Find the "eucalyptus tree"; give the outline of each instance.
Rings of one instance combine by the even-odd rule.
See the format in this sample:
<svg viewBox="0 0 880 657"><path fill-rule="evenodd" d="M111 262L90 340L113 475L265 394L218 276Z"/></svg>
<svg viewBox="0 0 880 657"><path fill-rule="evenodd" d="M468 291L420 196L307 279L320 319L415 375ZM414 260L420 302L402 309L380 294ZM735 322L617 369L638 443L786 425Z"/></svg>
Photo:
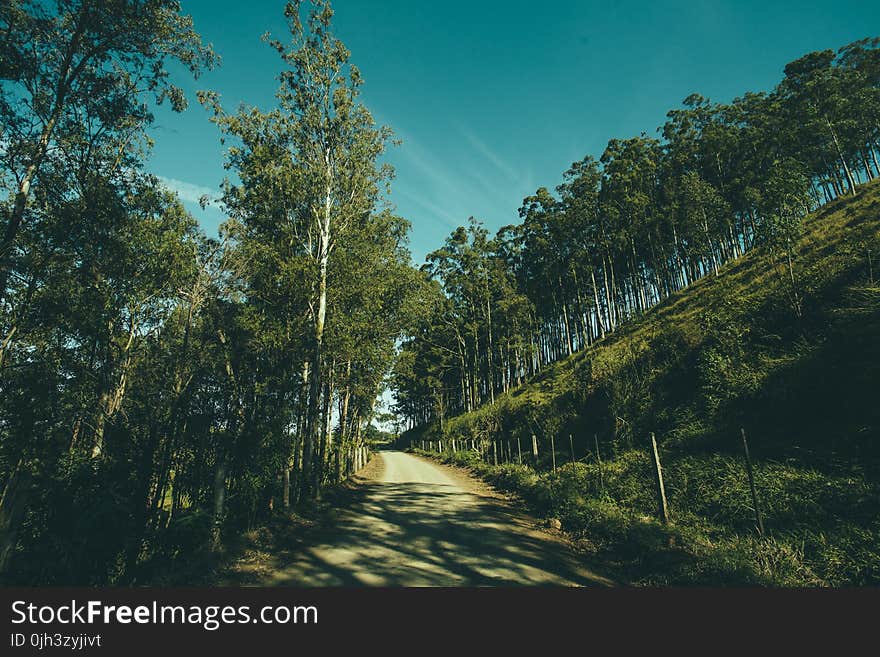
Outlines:
<svg viewBox="0 0 880 657"><path fill-rule="evenodd" d="M33 492L67 482L72 498L97 483L120 462L119 444L108 450L106 434L123 435L131 429L123 410L133 388L133 374L149 343L176 304L176 284L187 285L195 224L182 207L139 169L151 143L144 132L152 120L149 104L168 102L176 112L186 108L185 96L173 83L165 66L173 60L195 75L217 63L215 55L202 42L178 2L119 0L11 0L0 5L0 182L5 198L0 204L3 227L0 244L0 359L2 395L19 403L4 406L0 442L0 466L5 482L0 508L0 571L7 568L24 514L29 514L33 541L43 535L49 517L59 517L59 502ZM77 530L69 529L55 537L60 546Z"/></svg>
<svg viewBox="0 0 880 657"><path fill-rule="evenodd" d="M23 337L10 349L0 386L3 394L24 403L2 408L0 458L7 478L1 509L4 568L15 546L18 528L26 512L32 516L33 540L51 539L58 546L74 540L85 543L90 532L74 539L73 528L57 524L59 500L35 493L66 484L73 500L103 481L125 462L131 466L130 473L149 481L150 473L130 441L143 428L132 425L127 410L132 392L142 384L136 373L179 302L179 289L192 287L198 239L195 220L150 177L136 176L126 185L111 184L107 179L92 176L84 194L53 206L51 240L33 240L30 257L42 264L26 290L13 290L10 303L25 310ZM119 511L109 500L103 509ZM22 234L31 236L33 225Z"/></svg>
<svg viewBox="0 0 880 657"><path fill-rule="evenodd" d="M438 280L429 278L425 272L420 272L422 277L416 281L414 298L418 299L417 308L410 314L411 322L394 362L391 379L395 392L395 410L413 425L438 420L442 433L447 415L466 412L472 401L464 335L454 302L447 296Z"/></svg>
<svg viewBox="0 0 880 657"><path fill-rule="evenodd" d="M325 332L328 322L329 274L334 253L347 248L347 240L375 210L384 185L390 177L390 169L377 163L391 136L389 129L378 126L359 98L362 81L359 70L350 63L350 53L332 31L332 10L327 0L315 0L308 9L303 1L289 2L284 10L291 36L290 44L266 37L286 66L280 74L276 108L263 113L254 107L231 115L224 111L216 94L204 93L201 100L214 112L214 120L225 133L240 140L229 152L229 167L238 173L242 185L227 184L224 201L234 219L242 225L242 239L256 241L260 248L280 249L284 265L302 273L304 285L287 288L305 291L299 302L309 327L302 367L302 388L306 402L302 425L301 493L305 498L316 494L316 451L322 436L322 398L326 398L329 371L325 357Z"/></svg>
<svg viewBox="0 0 880 657"><path fill-rule="evenodd" d="M556 188L566 220L567 230L564 238L570 242L574 251L568 266L573 275L581 314L590 315L589 303L583 290L590 290L593 298L594 327L584 338L584 343L589 344L591 340L603 337L608 331L613 330L615 319L610 301L611 297L613 258L606 220L600 204L600 194L602 175L599 164L593 157L587 156L570 167L563 175L563 183Z"/></svg>
<svg viewBox="0 0 880 657"><path fill-rule="evenodd" d="M880 160L877 155L880 148L880 37L861 39L843 47L838 52L837 65L842 69L847 81L847 96L850 102L850 111L854 120L855 133L853 136L860 151L864 168L869 178L880 175Z"/></svg>
<svg viewBox="0 0 880 657"><path fill-rule="evenodd" d="M469 226L457 228L446 240L443 247L428 254L424 270L433 278L439 281L452 302L453 312L449 320L453 322L462 362L461 372L465 394L466 407L473 410L482 400L483 383L487 381L483 367L484 362L492 362L488 354L491 347L491 301L488 283L488 231L472 217ZM490 394L494 394L490 382L487 387Z"/></svg>
<svg viewBox="0 0 880 657"><path fill-rule="evenodd" d="M802 165L793 159L790 158L777 162L762 187L758 205L761 221L759 225L759 235L761 240L769 245L770 250L784 258L788 275L788 289L791 306L795 315L799 318L803 315L803 296L794 263L795 257L795 244L802 231L804 218L812 208L812 199L809 193L809 179Z"/></svg>
<svg viewBox="0 0 880 657"><path fill-rule="evenodd" d="M642 136L625 140L611 139L600 160L603 165L603 179L600 199L604 212L612 226L612 233L616 235L618 252L628 274L628 285L623 291L624 298L621 304L625 312L643 312L651 300L651 273L646 265L649 258L655 265L658 261L658 244L654 234L657 220L659 185L658 173L660 154L660 143L654 139ZM655 294L659 285L654 282Z"/></svg>
<svg viewBox="0 0 880 657"><path fill-rule="evenodd" d="M123 306L111 305L140 283L127 277L138 272L101 271L111 260L88 261L91 248L108 255L120 246L116 239L143 237L144 221L132 220L138 212L152 214L151 184L138 179L137 169L149 142L144 132L152 119L148 101L169 102L177 112L186 107L185 95L171 83L165 64L173 59L195 75L217 61L212 51L204 46L177 2L120 0L12 0L0 4L0 183L7 200L0 202L0 284L3 382L7 393L44 394L36 389L55 380L66 403L54 406L65 419L45 417L47 422L70 420L73 434L67 442L76 443L82 426L90 427L90 451L101 454L105 422L116 415L127 388L133 349L156 315L158 291L130 295ZM22 445L12 436L4 436L6 487L0 507L0 531L3 535L2 570L13 547L20 514L27 508L31 482L36 467L54 463L62 450L50 441L40 441L22 425L16 435L36 444ZM76 364L73 375L61 368L70 364L71 344L93 347L86 367L100 390L82 390L79 396L67 394L80 383ZM64 324L86 307L85 296L102 293L111 306L97 305L82 325ZM35 370L38 361L57 363L55 372L40 371L45 379L25 380L16 375ZM130 339L118 337L118 312L125 313ZM103 361L104 366L95 372L93 364Z"/></svg>
<svg viewBox="0 0 880 657"><path fill-rule="evenodd" d="M409 222L387 211L365 216L349 229L344 249L339 250L330 270L330 277L346 283L330 289L329 307L336 311L328 317L326 350L331 369L323 409L324 421L315 478L337 479L347 473L353 448L362 444L365 429L371 422L375 413L375 404L385 384L403 326L410 322L413 298L421 277L410 264L410 256L406 247ZM334 394L338 405L336 432L332 428L330 415Z"/></svg>
<svg viewBox="0 0 880 657"><path fill-rule="evenodd" d="M789 116L788 124L794 131L796 141L793 145L804 164L815 167L817 161L836 162L836 166L842 170L848 193L855 194L856 183L852 163L854 145L845 138L853 131L854 116L848 110L848 93L850 89L843 70L834 66L835 54L832 49L808 54L786 65L784 79L779 86L785 109Z"/></svg>
<svg viewBox="0 0 880 657"><path fill-rule="evenodd" d="M0 183L12 189L12 207L3 207L3 232L0 244L0 297L5 296L21 226L28 220L28 208L35 192L40 195L39 206L50 194L64 194L64 189L40 189L45 182L65 180L65 172L102 166L118 169L132 166L130 144L145 141L144 129L152 119L146 100L151 97L160 103L168 101L176 112L186 108L185 94L172 84L165 64L173 60L185 66L194 75L215 63L215 56L194 31L191 18L181 13L180 3L175 0L58 0L49 3L36 0L9 0L0 5L0 32L3 36L0 54ZM97 147L108 142L115 146L111 150Z"/></svg>
<svg viewBox="0 0 880 657"><path fill-rule="evenodd" d="M506 389L510 389L514 384L519 385L525 377L534 374L537 370L536 362L537 350L535 343L536 325L536 307L526 290L527 274L525 267L527 253L524 247L524 226L521 224L505 226L499 229L493 241L493 249L497 284L499 291L497 310L501 325L504 329L507 359Z"/></svg>
<svg viewBox="0 0 880 657"><path fill-rule="evenodd" d="M570 355L573 351L571 324L569 320L568 296L564 280L572 254L571 245L564 237L565 229L561 207L557 198L545 187L540 187L534 194L523 199L519 212L522 221L523 277L526 293L533 299L540 326L537 331L539 344L539 365L555 360L562 353Z"/></svg>

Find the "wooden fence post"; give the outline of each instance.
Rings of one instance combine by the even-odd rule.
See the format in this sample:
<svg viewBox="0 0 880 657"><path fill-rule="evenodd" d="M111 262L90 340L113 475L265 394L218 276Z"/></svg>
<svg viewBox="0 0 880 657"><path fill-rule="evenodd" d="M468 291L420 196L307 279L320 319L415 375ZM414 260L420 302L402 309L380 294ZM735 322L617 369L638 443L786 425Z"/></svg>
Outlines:
<svg viewBox="0 0 880 657"><path fill-rule="evenodd" d="M758 531L760 536L764 536L764 527L754 479L753 468L751 459L745 430L741 427L741 434L743 443L747 473Z"/></svg>
<svg viewBox="0 0 880 657"><path fill-rule="evenodd" d="M570 447L571 457L571 462L574 463L576 462L575 453L573 443L573 437L570 433L569 436Z"/></svg>
<svg viewBox="0 0 880 657"><path fill-rule="evenodd" d="M556 464L555 443L554 434L552 433L550 434L551 446L551 453L552 469L554 473L556 470Z"/></svg>
<svg viewBox="0 0 880 657"><path fill-rule="evenodd" d="M657 487L658 503L660 518L663 524L668 524L669 520L668 509L663 478L657 443L653 432L651 432L651 440Z"/></svg>
<svg viewBox="0 0 880 657"><path fill-rule="evenodd" d="M537 471L538 461L538 447L536 435L532 433L531 439L532 437L532 452L534 463L535 468Z"/></svg>

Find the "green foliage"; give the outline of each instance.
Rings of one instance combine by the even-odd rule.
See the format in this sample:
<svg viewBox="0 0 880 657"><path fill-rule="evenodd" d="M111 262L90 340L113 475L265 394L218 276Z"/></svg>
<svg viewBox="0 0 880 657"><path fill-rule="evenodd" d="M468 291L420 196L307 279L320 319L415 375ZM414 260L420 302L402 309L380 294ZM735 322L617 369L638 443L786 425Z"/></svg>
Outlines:
<svg viewBox="0 0 880 657"><path fill-rule="evenodd" d="M554 193L544 186L523 200L518 223L493 236L475 219L455 230L419 272L412 268L405 241L410 224L387 209L390 169L380 161L392 137L361 101L362 76L334 31L329 0L293 0L284 9L291 40L266 39L282 61L275 108L225 111L217 93L199 94L228 143L223 208L229 217L219 242L204 237L179 201L142 169L149 148L150 102L184 110L187 99L168 73L174 63L195 76L218 61L176 1L7 0L0 5L0 401L0 575L18 584L133 584L154 581L163 566L209 550L218 554L232 535L294 508L313 509L317 491L350 475L354 455L367 441L387 438L371 428L378 396L390 378L412 439L474 441L479 449L454 458L522 496L595 544L641 565L644 582L876 583L875 378L880 313L873 257L879 252L876 185L856 193L856 177L873 178L880 131L878 40L806 55L786 67L784 80L769 94L748 94L722 106L694 94L669 115L662 141L644 136L611 140L598 160L587 156L570 166ZM750 426L760 460L756 468L773 537L755 538L731 437L740 423ZM650 519L653 504L645 439L650 430L660 435L677 526L664 527ZM537 464L490 466L480 458L494 442L529 450L532 435L540 441ZM549 474L551 436L561 457L570 435L579 461ZM833 424L821 413L826 407L840 410ZM804 216L824 200L829 202L817 216Z"/></svg>
<svg viewBox="0 0 880 657"><path fill-rule="evenodd" d="M391 172L377 161L390 137L359 100L361 77L344 46L333 35L329 2L290 3L286 10L292 45L271 41L284 63L276 111L249 109L227 116L214 93L201 95L231 142L228 164L239 180L225 184L222 202L229 217L219 242L205 238L179 200L143 171L149 96L183 110L187 99L171 82L165 64L174 59L196 74L216 61L176 2L13 2L0 5L0 30L11 37L0 46L0 180L4 242L0 247L0 482L7 493L0 502L0 577L19 584L130 584L157 581L166 566L186 578L186 561L220 553L235 534L295 508L311 510L313 493L350 475L356 448L380 437L371 424L400 333L413 314L415 273L405 244L410 224L387 210L383 196Z"/></svg>
<svg viewBox="0 0 880 657"><path fill-rule="evenodd" d="M483 435L485 444L538 434L542 455L537 468L512 464L491 465L491 451L448 457L448 461L468 467L497 487L517 493L539 515L557 518L582 546L618 563L623 576L642 584L729 584L783 586L875 585L880 579L880 540L877 432L880 425L871 373L879 361L880 295L870 283L864 248L880 239L880 185L863 186L859 196L809 215L791 249L804 272L816 272L804 290L804 316L798 320L789 309L787 281L777 275L770 247L759 249L666 302L619 334L556 365L535 379L475 411L446 421L446 439ZM657 506L648 435L653 430L659 439L672 525L664 526L655 520ZM742 451L739 427L747 428L766 536L758 536ZM554 433L559 467L552 472L547 454L550 432ZM577 462L569 463L568 433L572 433ZM602 465L596 460L593 434L598 434Z"/></svg>
<svg viewBox="0 0 880 657"><path fill-rule="evenodd" d="M519 213L521 223L502 227L492 239L476 220L453 231L443 247L430 255L424 270L441 286L447 301L430 304L438 311L426 317L403 345L402 361L408 369L397 376L398 409L413 426L472 411L522 383L553 371L553 364L620 331L655 305L674 302L679 291L699 283L759 244L772 251L772 272L782 284L776 288L782 308L802 319L828 273L799 260L796 248L807 212L844 195L854 195L860 179L871 180L878 174L877 152L880 147L880 91L877 72L879 38L861 40L834 51L812 52L786 66L784 79L770 93L749 93L722 105L694 93L668 113L662 141L645 136L610 140L599 160L588 155L570 166L554 193L544 185L523 200ZM601 423L614 425L615 442L624 448L632 443L639 416L668 413L663 406L636 393L653 384L653 350L636 341L624 344L630 356L612 364L626 375L606 380L607 412ZM720 336L714 351L705 355L702 371L709 405L726 403L718 387L731 386L744 395L761 377L728 366L736 356Z"/></svg>

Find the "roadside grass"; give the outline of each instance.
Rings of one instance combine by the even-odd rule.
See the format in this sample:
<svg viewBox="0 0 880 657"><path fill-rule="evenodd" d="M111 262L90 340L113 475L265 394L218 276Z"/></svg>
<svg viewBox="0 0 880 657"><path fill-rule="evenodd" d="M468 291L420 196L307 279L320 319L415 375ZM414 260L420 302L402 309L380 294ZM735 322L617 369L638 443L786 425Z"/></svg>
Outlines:
<svg viewBox="0 0 880 657"><path fill-rule="evenodd" d="M796 251L795 270L803 311L801 318L793 311L790 282L772 254L761 246L723 269L719 277L706 277L593 346L548 368L533 380L469 414L447 419L442 437L436 423L404 434L405 444L444 440L444 460L467 467L499 488L519 494L537 514L557 518L577 541L618 564L632 582L646 585L709 584L794 586L877 585L880 581L880 248L880 181L861 187L857 197L834 201L809 217ZM666 527L655 519L657 506L649 434L658 436L672 523ZM741 427L747 431L755 469L756 484L767 533L758 536L742 454ZM530 463L532 434L540 442L537 468L512 464L488 465L493 439L517 457L517 442ZM461 446L473 443L483 450L448 454L452 438ZM551 472L550 435L554 437L558 470ZM601 475L595 451L597 441L602 459ZM570 443L577 461L571 464Z"/></svg>
<svg viewBox="0 0 880 657"><path fill-rule="evenodd" d="M766 464L755 475L767 501L764 524L771 528L764 537L757 534L741 462L720 456L704 461L692 458L676 463L677 476L668 479L667 493L678 502L670 507L671 522L666 526L656 519L647 456L634 450L603 466L601 490L598 464L565 463L554 472L535 472L529 465L503 464L496 466L484 463L477 452L465 451L454 454L412 450L418 453L467 469L500 490L511 492L523 499L533 513L546 518L556 518L579 547L601 558L618 570L622 578L637 585L758 585L791 587L875 584L880 568L876 539L880 530L876 514L879 500L864 482L828 478L814 471L801 471L778 464ZM860 522L853 518L853 512L864 516Z"/></svg>

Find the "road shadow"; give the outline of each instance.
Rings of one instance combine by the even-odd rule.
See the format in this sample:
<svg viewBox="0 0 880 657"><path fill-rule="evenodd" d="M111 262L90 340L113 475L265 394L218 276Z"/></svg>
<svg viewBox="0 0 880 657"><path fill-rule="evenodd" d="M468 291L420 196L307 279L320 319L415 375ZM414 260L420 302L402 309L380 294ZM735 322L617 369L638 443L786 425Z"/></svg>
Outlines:
<svg viewBox="0 0 880 657"><path fill-rule="evenodd" d="M609 580L589 571L578 556L564 543L533 528L534 521L517 513L498 500L468 493L454 486L414 483L384 483L368 480L344 492L343 506L331 521L288 545L276 544L261 564L261 574L249 583L267 586L600 586L612 584Z"/></svg>

